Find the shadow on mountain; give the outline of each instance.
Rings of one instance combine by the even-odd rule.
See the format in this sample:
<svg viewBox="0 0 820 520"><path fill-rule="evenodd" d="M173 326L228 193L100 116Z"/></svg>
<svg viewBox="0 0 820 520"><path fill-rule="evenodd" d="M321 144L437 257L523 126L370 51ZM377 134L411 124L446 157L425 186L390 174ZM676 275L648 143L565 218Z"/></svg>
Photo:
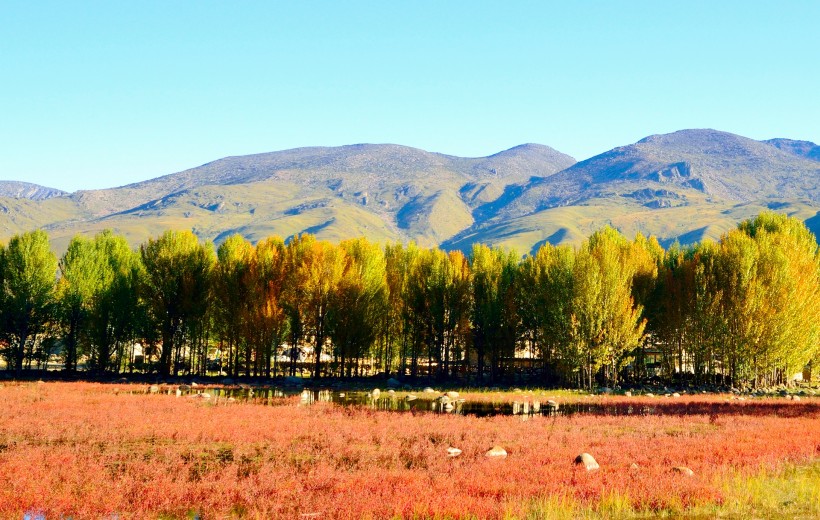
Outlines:
<svg viewBox="0 0 820 520"><path fill-rule="evenodd" d="M533 246L530 251L530 256L535 256L538 251L544 244L549 243L555 246L559 244L566 238L569 233L567 229L562 227L553 233L548 237L540 241L536 242Z"/></svg>
<svg viewBox="0 0 820 520"><path fill-rule="evenodd" d="M685 245L697 243L708 237L708 226L699 228L680 235L676 237L665 239L659 241L664 248L669 248L673 243L677 242L682 245Z"/></svg>
<svg viewBox="0 0 820 520"><path fill-rule="evenodd" d="M495 216L499 210L520 196L526 186L519 184L506 186L501 196L491 202L486 203L476 208L473 212L473 217L476 222L483 222Z"/></svg>
<svg viewBox="0 0 820 520"><path fill-rule="evenodd" d="M336 219L334 217L320 224L313 226L305 228L302 232L303 233L313 234L314 235L325 229L334 223Z"/></svg>
<svg viewBox="0 0 820 520"><path fill-rule="evenodd" d="M808 228L816 237L820 237L820 210L814 215L816 216L811 217L805 221L805 224Z"/></svg>

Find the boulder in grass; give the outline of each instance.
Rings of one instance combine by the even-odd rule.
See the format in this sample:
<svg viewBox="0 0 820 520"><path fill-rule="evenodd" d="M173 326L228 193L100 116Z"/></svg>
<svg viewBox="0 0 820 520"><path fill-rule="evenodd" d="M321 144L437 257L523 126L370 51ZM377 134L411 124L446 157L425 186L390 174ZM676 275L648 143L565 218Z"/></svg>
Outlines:
<svg viewBox="0 0 820 520"><path fill-rule="evenodd" d="M447 455L452 458L460 456L462 454L462 450L454 447L449 447L447 450Z"/></svg>
<svg viewBox="0 0 820 520"><path fill-rule="evenodd" d="M417 396L410 394L406 396L406 400L409 401L414 401L418 399Z"/></svg>
<svg viewBox="0 0 820 520"><path fill-rule="evenodd" d="M640 469L640 467L637 463L633 462L630 466L630 470L632 471L636 471Z"/></svg>
<svg viewBox="0 0 820 520"><path fill-rule="evenodd" d="M160 389L158 385L151 385L149 388L149 392L152 394L154 394L159 393Z"/></svg>
<svg viewBox="0 0 820 520"><path fill-rule="evenodd" d="M371 395L373 399L377 399L379 398L381 393L380 389L377 388L372 390Z"/></svg>
<svg viewBox="0 0 820 520"><path fill-rule="evenodd" d="M491 458L506 458L507 454L506 450L500 446L495 446L484 454L485 456Z"/></svg>
<svg viewBox="0 0 820 520"><path fill-rule="evenodd" d="M455 391L449 391L444 394L452 400L455 400L459 398L459 393Z"/></svg>
<svg viewBox="0 0 820 520"><path fill-rule="evenodd" d="M688 477L692 477L694 476L694 472L690 468L683 466L672 467L672 471Z"/></svg>
<svg viewBox="0 0 820 520"><path fill-rule="evenodd" d="M588 471L599 470L600 466L592 455L588 453L582 453L575 458L575 464L582 466Z"/></svg>
<svg viewBox="0 0 820 520"><path fill-rule="evenodd" d="M425 387L423 391L425 393L438 393L436 390L430 387Z"/></svg>

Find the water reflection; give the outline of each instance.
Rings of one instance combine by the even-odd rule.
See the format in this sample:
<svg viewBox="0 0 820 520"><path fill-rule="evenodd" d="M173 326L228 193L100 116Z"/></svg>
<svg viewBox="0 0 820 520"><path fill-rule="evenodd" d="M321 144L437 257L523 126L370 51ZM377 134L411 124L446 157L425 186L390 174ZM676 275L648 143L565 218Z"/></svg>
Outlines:
<svg viewBox="0 0 820 520"><path fill-rule="evenodd" d="M605 404L597 403L576 403L560 404L553 400L542 403L537 399L524 399L506 402L470 401L432 392L422 393L422 397L412 394L390 390L382 392L347 391L343 392L329 389L307 389L299 390L271 387L238 388L234 387L222 388L213 387L203 388L181 386L164 389L160 393L182 397L195 398L214 403L238 401L248 401L261 404L276 404L288 397L299 396L301 405L310 405L318 402L331 403L343 406L358 406L380 411L454 414L484 417L500 415L520 416L524 420L537 416L571 415L580 413L598 415L652 415L661 412L653 406L618 403Z"/></svg>

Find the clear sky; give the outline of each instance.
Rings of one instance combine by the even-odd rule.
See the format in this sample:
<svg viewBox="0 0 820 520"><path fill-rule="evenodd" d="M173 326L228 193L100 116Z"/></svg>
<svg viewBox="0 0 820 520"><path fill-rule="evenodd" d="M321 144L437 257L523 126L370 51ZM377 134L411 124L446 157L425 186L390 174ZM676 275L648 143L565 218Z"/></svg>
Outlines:
<svg viewBox="0 0 820 520"><path fill-rule="evenodd" d="M688 128L716 128L758 139L781 137L820 141L820 1L611 1L583 2L375 1L224 2L194 1L3 1L0 7L0 179L22 180L69 190L115 186L182 170L225 156L271 151L302 146L392 142L455 155L483 156L526 142L543 143L581 159L653 134Z"/></svg>

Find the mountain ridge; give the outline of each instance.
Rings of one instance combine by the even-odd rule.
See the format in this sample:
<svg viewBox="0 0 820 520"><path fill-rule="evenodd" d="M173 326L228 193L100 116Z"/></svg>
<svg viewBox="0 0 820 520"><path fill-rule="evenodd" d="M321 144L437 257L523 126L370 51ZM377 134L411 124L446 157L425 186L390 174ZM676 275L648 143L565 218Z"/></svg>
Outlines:
<svg viewBox="0 0 820 520"><path fill-rule="evenodd" d="M76 232L91 234L109 227L124 234L135 244L168 228L191 228L204 239L219 241L236 231L254 241L275 233L285 237L310 230L321 238L337 240L361 234L377 240L399 240L466 250L477 241L528 251L542 243L574 243L605 223L627 232L646 232L666 241L713 238L749 213L772 207L798 216L812 225L820 225L820 162L812 157L817 144L781 138L759 141L713 129L691 129L652 135L631 144L620 146L580 162L548 146L528 142L485 157L460 157L394 144L356 144L337 147L309 147L218 159L193 168L116 188L77 191L35 200L1 197L0 232L6 236L38 226L50 232L58 249Z"/></svg>

